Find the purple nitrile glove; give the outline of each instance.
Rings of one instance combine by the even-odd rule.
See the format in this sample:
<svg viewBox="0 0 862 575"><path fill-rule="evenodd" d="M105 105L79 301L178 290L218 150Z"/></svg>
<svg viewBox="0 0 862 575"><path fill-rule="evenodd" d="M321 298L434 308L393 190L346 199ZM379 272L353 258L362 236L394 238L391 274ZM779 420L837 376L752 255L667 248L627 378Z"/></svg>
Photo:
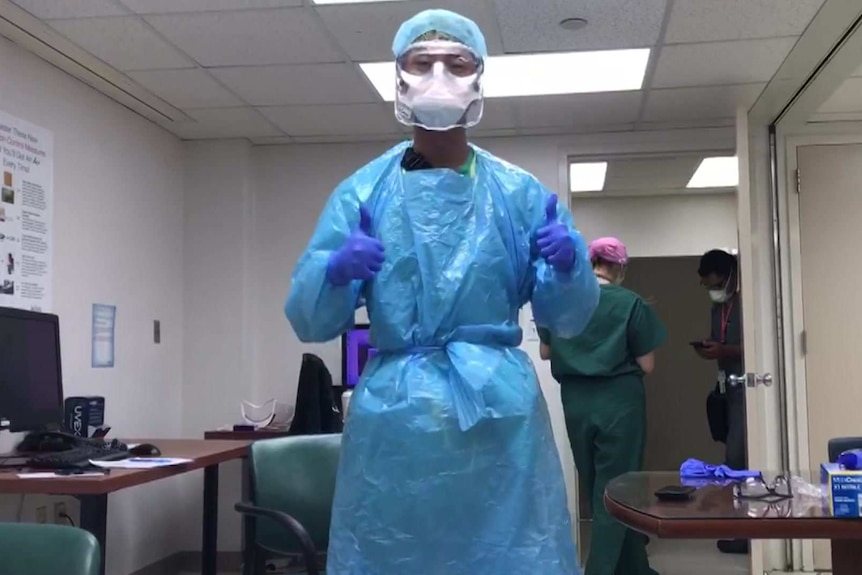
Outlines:
<svg viewBox="0 0 862 575"><path fill-rule="evenodd" d="M360 207L360 222L358 228L350 235L342 246L330 256L327 267L326 276L330 283L336 286L344 286L355 280L370 280L381 270L384 259L384 248L380 241L371 236L371 217L364 205Z"/></svg>
<svg viewBox="0 0 862 575"><path fill-rule="evenodd" d="M557 215L557 196L553 193L548 199L545 207L546 217L546 225L539 229L536 236L541 255L557 272L568 273L573 269L575 262L575 242L566 226L559 221Z"/></svg>

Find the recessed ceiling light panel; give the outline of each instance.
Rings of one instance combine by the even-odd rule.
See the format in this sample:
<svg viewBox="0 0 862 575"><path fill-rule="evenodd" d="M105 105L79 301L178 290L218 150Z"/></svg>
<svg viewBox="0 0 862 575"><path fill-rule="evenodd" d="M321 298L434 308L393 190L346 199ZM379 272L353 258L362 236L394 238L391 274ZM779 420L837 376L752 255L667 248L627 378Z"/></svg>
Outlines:
<svg viewBox="0 0 862 575"><path fill-rule="evenodd" d="M607 162L577 162L569 164L569 182L570 192L579 193L601 191L604 189L605 178L607 169Z"/></svg>
<svg viewBox="0 0 862 575"><path fill-rule="evenodd" d="M493 98L590 93L640 90L642 86L650 49L630 49L586 52L573 52L492 56L487 59L484 80L484 93L486 97ZM362 71L385 101L395 101L395 67L393 62L360 63Z"/></svg>
<svg viewBox="0 0 862 575"><path fill-rule="evenodd" d="M699 165L696 171L688 183L686 188L712 188L737 187L739 182L739 170L737 157L733 156L727 157L708 157L703 159Z"/></svg>

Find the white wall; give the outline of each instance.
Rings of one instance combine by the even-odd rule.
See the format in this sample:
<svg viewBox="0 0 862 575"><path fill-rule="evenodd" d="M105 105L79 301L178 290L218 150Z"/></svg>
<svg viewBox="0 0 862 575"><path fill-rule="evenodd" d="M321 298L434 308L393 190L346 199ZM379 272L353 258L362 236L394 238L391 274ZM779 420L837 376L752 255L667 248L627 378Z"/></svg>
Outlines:
<svg viewBox="0 0 862 575"><path fill-rule="evenodd" d="M53 131L55 149L54 310L61 318L63 364L66 395L97 394L107 397L107 421L119 435L130 437L169 437L180 436L183 321L182 283L183 208L182 177L183 147L176 139L69 76L4 40L0 40L0 109ZM108 573L126 574L178 550L178 538L183 528L176 518L188 498L181 481L168 481L114 494L109 497ZM95 302L117 304L116 369L90 369L91 304ZM13 519L17 498L3 497L1 520ZM152 321L162 320L162 345L155 346L152 340ZM0 436L0 451L7 451L16 440L7 435ZM27 502L28 515L36 498Z"/></svg>
<svg viewBox="0 0 862 575"><path fill-rule="evenodd" d="M572 207L582 233L589 239L610 235L618 237L624 241L631 257L669 257L701 255L712 248L737 248L737 209L735 193L705 195L608 198L586 198L573 200Z"/></svg>
<svg viewBox="0 0 862 575"><path fill-rule="evenodd" d="M183 306L185 316L182 401L182 424L185 438L202 438L205 431L238 422L240 401L251 398L255 379L253 359L257 331L251 323L247 302L253 301L254 274L249 270L252 239L249 235L253 227L253 188L249 170L251 146L243 141L222 141L213 143L187 144L184 179L185 200L183 253L184 257ZM241 499L241 466L238 461L220 466L219 551L239 551L241 546L239 534L240 520L232 505ZM195 528L186 531L182 549L200 549L200 531ZM201 498L195 496L191 501L193 522L202 515Z"/></svg>

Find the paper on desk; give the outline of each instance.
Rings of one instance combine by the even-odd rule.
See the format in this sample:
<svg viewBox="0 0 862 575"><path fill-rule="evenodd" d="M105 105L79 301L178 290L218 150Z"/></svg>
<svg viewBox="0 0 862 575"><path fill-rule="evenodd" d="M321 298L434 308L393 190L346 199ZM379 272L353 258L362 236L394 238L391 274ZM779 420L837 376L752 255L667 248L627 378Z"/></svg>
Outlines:
<svg viewBox="0 0 862 575"><path fill-rule="evenodd" d="M101 468L118 469L146 469L182 465L192 462L192 459L182 458L149 457L145 458L139 457L116 461L102 461L94 460L89 462L93 465Z"/></svg>
<svg viewBox="0 0 862 575"><path fill-rule="evenodd" d="M55 472L25 472L23 473L18 473L17 476L23 479L40 479L68 477L72 478L93 477L105 477L105 472L86 472L78 474L64 475L60 475Z"/></svg>

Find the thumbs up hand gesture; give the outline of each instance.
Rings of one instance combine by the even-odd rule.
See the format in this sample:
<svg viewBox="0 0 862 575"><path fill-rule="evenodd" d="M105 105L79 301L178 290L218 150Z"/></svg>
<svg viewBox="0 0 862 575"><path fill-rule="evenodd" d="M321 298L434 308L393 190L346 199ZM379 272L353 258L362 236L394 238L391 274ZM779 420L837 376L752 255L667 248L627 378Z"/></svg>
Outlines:
<svg viewBox="0 0 862 575"><path fill-rule="evenodd" d="M545 206L546 220L545 225L538 230L536 238L541 255L557 272L568 273L573 269L575 261L575 242L566 226L559 221L557 214L557 196L553 193L548 199Z"/></svg>
<svg viewBox="0 0 862 575"><path fill-rule="evenodd" d="M380 241L372 236L371 223L371 217L365 206L360 206L360 221L358 226L339 249L330 256L327 267L327 278L333 285L342 286L349 284L352 280L370 280L381 270L384 259L384 248Z"/></svg>

